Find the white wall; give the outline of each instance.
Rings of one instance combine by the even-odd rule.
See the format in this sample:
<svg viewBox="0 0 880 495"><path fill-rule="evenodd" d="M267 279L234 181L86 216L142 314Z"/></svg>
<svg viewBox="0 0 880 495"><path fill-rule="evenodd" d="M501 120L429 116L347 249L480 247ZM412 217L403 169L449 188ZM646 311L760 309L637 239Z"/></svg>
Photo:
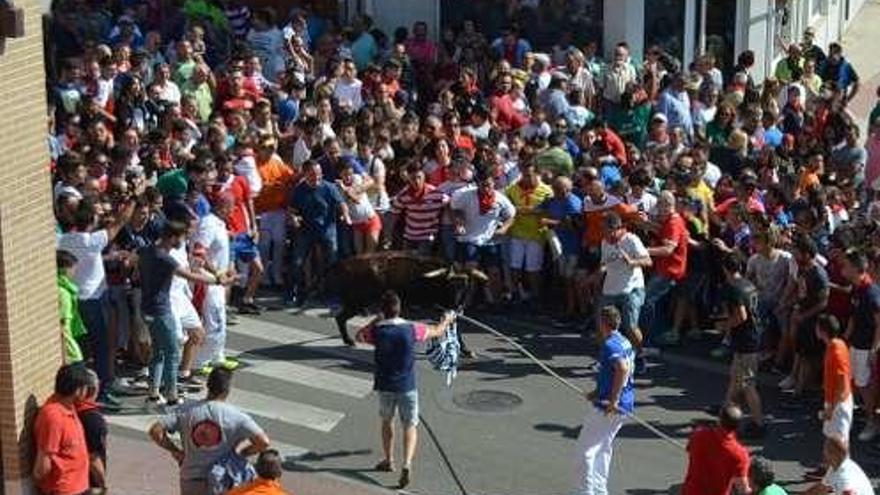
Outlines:
<svg viewBox="0 0 880 495"><path fill-rule="evenodd" d="M744 46L738 52L748 49L755 51L757 63L754 68L753 78L758 81L763 80L768 73L772 73L773 53L770 7L772 6L768 0L744 0L739 7L742 13L740 17L744 23L742 28Z"/></svg>
<svg viewBox="0 0 880 495"><path fill-rule="evenodd" d="M642 60L644 40L644 17L645 1L651 0L604 0L604 24L603 45L606 58L610 58L614 47L619 41L626 41L630 46L633 59Z"/></svg>

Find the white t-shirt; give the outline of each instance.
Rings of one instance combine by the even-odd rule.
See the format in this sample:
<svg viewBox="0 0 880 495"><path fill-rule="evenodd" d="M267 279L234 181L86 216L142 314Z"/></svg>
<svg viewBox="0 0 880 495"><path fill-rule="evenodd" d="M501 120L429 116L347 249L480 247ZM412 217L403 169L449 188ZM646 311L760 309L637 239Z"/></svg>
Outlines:
<svg viewBox="0 0 880 495"><path fill-rule="evenodd" d="M233 167L235 175L242 176L247 180L250 190L252 198L255 198L260 192L262 188L262 179L259 173L254 156L252 155L243 155L238 158Z"/></svg>
<svg viewBox="0 0 880 495"><path fill-rule="evenodd" d="M848 458L835 470L829 470L823 482L825 486L830 487L835 495L874 495L875 493L869 479L862 469L852 460Z"/></svg>
<svg viewBox="0 0 880 495"><path fill-rule="evenodd" d="M656 196L647 191L643 191L641 196L637 197L633 195L628 195L626 199L628 204L636 207L640 211L647 213L649 216L653 216L655 213L658 200Z"/></svg>
<svg viewBox="0 0 880 495"><path fill-rule="evenodd" d="M367 222L375 213L373 206L365 192L360 193L356 201L347 196L344 192L340 191L345 198L347 202L352 223L359 224ZM364 180L361 175L353 175L353 185L359 187L363 184Z"/></svg>
<svg viewBox="0 0 880 495"><path fill-rule="evenodd" d="M292 164L297 167L301 167L307 160L311 158L311 150L302 137L297 139L294 145L292 153Z"/></svg>
<svg viewBox="0 0 880 495"><path fill-rule="evenodd" d="M102 296L106 288L106 280L103 261L102 252L109 243L108 232L104 229L88 233L70 232L62 234L58 239L58 249L67 251L74 255L78 260L73 278L79 290L78 299L83 300L97 299Z"/></svg>
<svg viewBox="0 0 880 495"><path fill-rule="evenodd" d="M225 222L212 213L203 217L200 221L198 231L195 237L195 241L205 247L207 251L207 258L209 262L214 268L220 272L224 272L228 270L230 262L230 249L229 234Z"/></svg>
<svg viewBox="0 0 880 495"><path fill-rule="evenodd" d="M174 275L172 281L169 291L172 297L177 296L182 296L186 298L190 298L192 294L189 284L187 280L177 275ZM178 264L178 265L186 268L190 267L185 243L179 247L169 250L169 254Z"/></svg>
<svg viewBox="0 0 880 495"><path fill-rule="evenodd" d="M603 288L603 295L618 295L626 293L638 288L644 288L644 279L642 267L632 267L624 261L621 252L625 252L630 259L643 258L649 256L647 249L637 235L627 232L617 244L610 244L603 240L601 248L602 257L601 261L606 270Z"/></svg>
<svg viewBox="0 0 880 495"><path fill-rule="evenodd" d="M391 206L389 196L386 189L380 189L374 188L368 192L368 196L375 211L380 212L385 212L389 210ZM375 182L379 176L385 176L386 172L386 167L382 159L377 156L374 156L364 162L367 169L366 171Z"/></svg>
<svg viewBox="0 0 880 495"><path fill-rule="evenodd" d="M159 96L161 100L167 101L175 104L179 104L181 99L181 93L177 84L170 80L165 82L165 84L159 87Z"/></svg>
<svg viewBox="0 0 880 495"><path fill-rule="evenodd" d="M456 192L451 198L451 208L462 212L464 217L465 234L457 237L458 241L479 245L491 244L496 230L502 223L515 215L516 211L514 206L506 196L498 191L494 191L495 197L495 203L487 213L481 215L477 192L477 188L466 188Z"/></svg>
<svg viewBox="0 0 880 495"><path fill-rule="evenodd" d="M334 89L334 96L338 101L340 106L348 105L353 111L357 111L363 106L361 93L362 89L362 82L356 78L349 82L339 78Z"/></svg>
<svg viewBox="0 0 880 495"><path fill-rule="evenodd" d="M714 189L722 176L722 171L718 166L711 162L707 162L706 169L704 174L703 179L710 187Z"/></svg>

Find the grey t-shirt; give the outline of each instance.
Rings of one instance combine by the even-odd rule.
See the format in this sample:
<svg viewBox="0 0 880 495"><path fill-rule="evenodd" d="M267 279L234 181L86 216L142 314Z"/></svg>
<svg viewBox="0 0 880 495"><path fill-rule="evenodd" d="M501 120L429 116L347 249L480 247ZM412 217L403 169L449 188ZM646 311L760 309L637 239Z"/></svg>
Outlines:
<svg viewBox="0 0 880 495"><path fill-rule="evenodd" d="M793 257L788 251L776 250L773 256L767 257L757 254L751 256L747 264L746 277L754 283L758 290L760 300L765 303L779 302L787 284L797 276L797 266Z"/></svg>
<svg viewBox="0 0 880 495"><path fill-rule="evenodd" d="M159 421L169 433L179 433L185 455L180 470L180 478L186 480L200 480L207 479L211 467L226 456L242 441L263 433L263 431L252 418L234 406L218 401L205 400L186 404L174 413L161 417Z"/></svg>

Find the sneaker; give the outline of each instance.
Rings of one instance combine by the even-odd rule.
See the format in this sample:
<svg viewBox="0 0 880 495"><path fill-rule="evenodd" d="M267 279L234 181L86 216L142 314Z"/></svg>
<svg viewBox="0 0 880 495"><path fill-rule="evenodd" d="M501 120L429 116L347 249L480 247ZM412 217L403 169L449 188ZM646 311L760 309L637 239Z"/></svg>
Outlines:
<svg viewBox="0 0 880 495"><path fill-rule="evenodd" d="M657 340L663 346L676 346L680 345L681 341L680 337L677 333L671 332L667 332L667 333L660 335Z"/></svg>
<svg viewBox="0 0 880 495"><path fill-rule="evenodd" d="M641 354L646 357L655 357L660 355L661 353L660 349L656 347L643 347L641 351Z"/></svg>
<svg viewBox="0 0 880 495"><path fill-rule="evenodd" d="M374 468L376 471L383 472L394 472L394 466L392 462L388 460L383 460L377 464Z"/></svg>
<svg viewBox="0 0 880 495"><path fill-rule="evenodd" d="M187 376L178 376L178 384L190 390L198 391L205 387L206 383L205 379L195 374L191 374Z"/></svg>
<svg viewBox="0 0 880 495"><path fill-rule="evenodd" d="M874 439L878 433L878 428L874 422L869 422L862 431L858 434L858 440L864 442L868 442Z"/></svg>
<svg viewBox="0 0 880 495"><path fill-rule="evenodd" d="M711 357L718 359L724 358L730 354L729 348L725 346L720 346L713 349L710 353Z"/></svg>
<svg viewBox="0 0 880 495"><path fill-rule="evenodd" d="M780 381L778 385L781 390L790 390L794 388L796 381L794 377L788 374L784 379Z"/></svg>
<svg viewBox="0 0 880 495"><path fill-rule="evenodd" d="M398 485L399 489L403 489L407 487L410 483L411 479L411 468L407 467L403 467L401 473Z"/></svg>
<svg viewBox="0 0 880 495"><path fill-rule="evenodd" d="M111 393L109 392L105 392L99 396L97 401L103 408L110 409L119 409L123 406L122 402Z"/></svg>
<svg viewBox="0 0 880 495"><path fill-rule="evenodd" d="M238 314L247 315L261 315L261 308L251 301L247 303L243 303L238 306Z"/></svg>
<svg viewBox="0 0 880 495"><path fill-rule="evenodd" d="M160 394L156 395L149 395L145 401L148 406L163 406L167 404L165 397Z"/></svg>

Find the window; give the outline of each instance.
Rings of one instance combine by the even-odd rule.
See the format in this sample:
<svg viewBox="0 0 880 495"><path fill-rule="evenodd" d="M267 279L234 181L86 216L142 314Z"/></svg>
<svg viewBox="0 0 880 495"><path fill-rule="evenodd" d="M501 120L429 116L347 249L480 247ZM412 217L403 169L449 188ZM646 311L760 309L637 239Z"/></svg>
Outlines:
<svg viewBox="0 0 880 495"><path fill-rule="evenodd" d="M822 15L826 12L825 6L826 0L812 0L811 5L811 16L814 17Z"/></svg>
<svg viewBox="0 0 880 495"><path fill-rule="evenodd" d="M645 15L644 19L645 33L645 50L656 44L680 60L683 56L684 24L686 0L652 0L645 2Z"/></svg>

